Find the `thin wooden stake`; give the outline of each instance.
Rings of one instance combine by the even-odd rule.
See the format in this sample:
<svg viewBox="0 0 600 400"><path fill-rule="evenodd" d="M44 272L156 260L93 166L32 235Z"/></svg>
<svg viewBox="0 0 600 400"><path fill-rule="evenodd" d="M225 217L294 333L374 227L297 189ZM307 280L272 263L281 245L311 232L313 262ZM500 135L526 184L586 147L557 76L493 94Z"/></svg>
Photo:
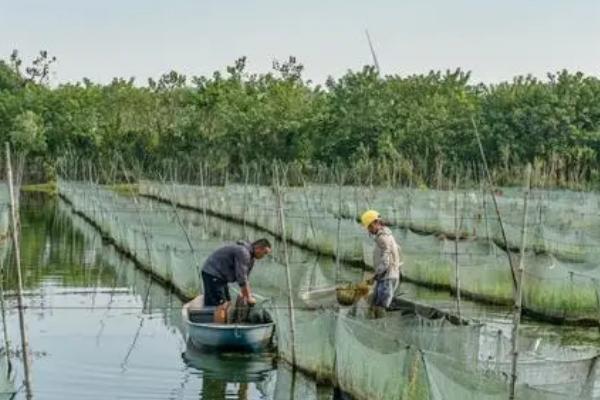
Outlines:
<svg viewBox="0 0 600 400"><path fill-rule="evenodd" d="M191 238L177 210L177 206L175 198L176 194L175 187L175 182L171 182L171 191L170 202L176 219L186 239L188 246L189 247L197 269L199 271L202 266L198 258L195 250L193 246ZM201 293L204 293L203 280L199 279ZM163 186L167 186L166 182L163 181ZM200 276L200 274L197 275Z"/></svg>
<svg viewBox="0 0 600 400"><path fill-rule="evenodd" d="M502 330L498 330L496 334L496 353L495 351L496 357L495 356L496 360L495 371L500 373L501 369L502 361L504 349L503 348L503 332Z"/></svg>
<svg viewBox="0 0 600 400"><path fill-rule="evenodd" d="M0 256L0 306L2 322L2 327L4 339L5 354L7 366L11 365L10 364L10 344L6 319L6 309L4 292L4 288L5 266L4 264L5 258ZM7 368L7 374L11 373ZM8 378L9 376L5 377Z"/></svg>
<svg viewBox="0 0 600 400"><path fill-rule="evenodd" d="M26 331L24 316L24 311L22 291L22 281L21 260L19 240L18 232L20 227L16 205L13 183L13 175L11 163L10 145L7 141L6 146L7 177L10 199L11 223L11 232L13 244L17 275L17 295L19 322L24 370L26 393L27 400L32 398L31 381L31 368L29 354L30 354L28 341Z"/></svg>
<svg viewBox="0 0 600 400"><path fill-rule="evenodd" d="M291 364L295 369L296 363L296 354L295 331L295 319L294 306L292 292L292 286L286 235L285 219L283 205L283 197L280 185L279 176L277 166L275 166L275 180L278 209L278 216L281 233L281 238L284 256L284 263L286 271L286 279L288 295L288 307L290 323L290 328L291 330L290 335L292 347L291 350Z"/></svg>
<svg viewBox="0 0 600 400"><path fill-rule="evenodd" d="M577 399L587 399L592 398L595 391L595 387L598 365L598 361L600 358L597 354L591 361L586 378L585 382Z"/></svg>
<svg viewBox="0 0 600 400"><path fill-rule="evenodd" d="M341 219L342 219L341 215L342 193L342 187L344 178L342 172L339 172L338 195L337 232L336 235L336 266L335 277L336 283L339 282L340 262L341 255L340 252L341 225Z"/></svg>
<svg viewBox="0 0 600 400"><path fill-rule="evenodd" d="M458 259L458 245L459 235L458 212L458 195L459 177L457 173L456 177L454 195L454 230L455 236L454 240L455 260L455 279L456 301L457 312L459 320L461 320L461 304L460 271Z"/></svg>
<svg viewBox="0 0 600 400"><path fill-rule="evenodd" d="M484 188L484 184L482 179L480 182L480 191L482 199L482 219L483 217L485 223L486 241L489 247L491 238L490 236L490 232L487 215L486 194Z"/></svg>
<svg viewBox="0 0 600 400"><path fill-rule="evenodd" d="M244 237L246 235L247 223L247 211L248 193L247 195L249 176L249 167L246 165L243 166L244 174L244 182L243 205L242 213L243 223L243 233Z"/></svg>
<svg viewBox="0 0 600 400"><path fill-rule="evenodd" d="M316 232L314 226L314 224L311 212L307 193L309 189L306 184L306 181L303 177L303 195L305 202L305 206L309 223L309 227L310 225L313 240L315 240L316 236Z"/></svg>
<svg viewBox="0 0 600 400"><path fill-rule="evenodd" d="M522 308L522 297L524 270L525 247L526 243L527 227L528 201L530 193L531 181L531 165L527 165L524 201L523 223L521 235L520 257L518 269L518 275L516 289L514 292L514 308L512 334L511 342L512 350L511 377L509 399L512 400L515 398L515 392L517 377L518 355L519 357L518 344L518 331L520 323Z"/></svg>
<svg viewBox="0 0 600 400"><path fill-rule="evenodd" d="M600 331L600 295L598 287L598 280L595 278L591 278L592 282L594 286L595 295L596 301L597 310L598 314L598 328Z"/></svg>
<svg viewBox="0 0 600 400"><path fill-rule="evenodd" d="M143 218L140 210L140 206L138 198L138 194L132 188L133 184L128 174L128 170L126 168L124 159L121 156L121 164L122 170L126 180L131 197L132 196L135 207L136 215L141 226L145 244L148 259L150 270L153 274L154 271L152 259L151 246L149 238L151 234L147 228ZM95 187L97 191L99 190L97 184ZM149 290L148 293L146 297L149 296ZM145 307L145 300L144 305Z"/></svg>
<svg viewBox="0 0 600 400"><path fill-rule="evenodd" d="M472 117L471 121L474 128L475 135L478 143L483 163L485 173L486 173L489 188L493 202L496 214L498 219L503 240L505 245L512 278L513 282L513 289L517 288L516 270L513 260L510 253L510 247L506 235L503 222L500 213L494 190L494 186L493 182L487 163L484 150L479 136L477 127L473 118Z"/></svg>
<svg viewBox="0 0 600 400"><path fill-rule="evenodd" d="M154 271L154 264L152 258L151 245L149 237L150 235L140 211L140 205L138 199L138 195L132 188L132 184L125 165L124 159L121 157L121 165L123 173L129 188L129 190L134 202L136 215L141 226L143 235L151 274L148 275L146 289L143 300L142 309L143 311L149 304L150 296L153 280L151 275ZM121 369L125 372L127 364L139 338L145 319L146 318L141 318L132 342L121 364ZM98 190L97 185L96 188Z"/></svg>
<svg viewBox="0 0 600 400"><path fill-rule="evenodd" d="M202 209L204 221L205 226L207 226L207 201L208 203L205 181L204 165L202 164L200 168L200 179L202 195L203 199L202 200Z"/></svg>

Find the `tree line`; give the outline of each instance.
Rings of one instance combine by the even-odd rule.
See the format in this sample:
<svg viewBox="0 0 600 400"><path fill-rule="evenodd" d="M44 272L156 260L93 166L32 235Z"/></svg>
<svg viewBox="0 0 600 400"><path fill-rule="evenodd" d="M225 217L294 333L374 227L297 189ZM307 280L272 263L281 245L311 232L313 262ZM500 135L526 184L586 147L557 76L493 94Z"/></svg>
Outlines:
<svg viewBox="0 0 600 400"><path fill-rule="evenodd" d="M0 140L10 142L15 149L44 166L47 176L52 176L59 161L69 157L101 164L116 157L149 170L171 162L197 163L239 174L243 166L255 163L269 164L276 161L304 168L325 165L353 169L368 165L376 179L392 168L400 176L416 184L430 186L468 170L474 176L482 160L475 132L479 135L488 164L499 184L507 184L518 180L525 165L530 162L551 186L600 183L600 81L597 77L565 71L550 73L543 79L519 75L511 81L495 84L473 83L469 73L460 69L412 75L381 75L371 65L317 85L303 77L303 65L293 57L283 62L274 61L272 71L258 74L246 72L246 58L239 58L223 72L216 71L210 76L184 76L174 70L140 85L133 79L114 78L109 84L98 84L87 79L52 87L47 82L55 59L43 50L30 66L24 68L17 52L0 61Z"/></svg>

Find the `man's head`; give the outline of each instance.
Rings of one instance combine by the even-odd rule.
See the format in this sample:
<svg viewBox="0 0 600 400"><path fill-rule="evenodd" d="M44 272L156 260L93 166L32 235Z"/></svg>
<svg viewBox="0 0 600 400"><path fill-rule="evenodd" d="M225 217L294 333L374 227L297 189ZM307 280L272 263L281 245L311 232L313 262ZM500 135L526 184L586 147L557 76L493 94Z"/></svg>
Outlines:
<svg viewBox="0 0 600 400"><path fill-rule="evenodd" d="M265 256L271 253L272 249L271 243L270 243L268 239L264 238L262 238L253 242L252 245L254 253L254 257L259 260L263 258Z"/></svg>
<svg viewBox="0 0 600 400"><path fill-rule="evenodd" d="M361 223L365 229L367 229L369 233L373 234L377 234L382 227L384 226L381 220L380 214L374 210L368 210L361 215Z"/></svg>

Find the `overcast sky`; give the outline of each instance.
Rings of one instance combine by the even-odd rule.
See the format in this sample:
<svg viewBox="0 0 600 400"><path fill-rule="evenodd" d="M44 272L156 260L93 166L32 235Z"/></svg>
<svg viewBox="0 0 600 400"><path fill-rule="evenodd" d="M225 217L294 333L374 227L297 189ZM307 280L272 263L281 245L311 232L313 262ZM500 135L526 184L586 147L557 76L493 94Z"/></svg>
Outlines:
<svg viewBox="0 0 600 400"><path fill-rule="evenodd" d="M189 75L209 74L216 69L222 70L240 56L247 55L249 71L264 72L271 68L272 60L295 55L305 66L305 76L320 84L330 75L338 77L350 69L358 69L372 61L364 30L369 29L383 73L423 73L433 69L461 68L472 71L474 81L495 82L510 79L513 75L531 73L538 76L564 68L596 75L600 74L600 0L522 0L356 1L352 0L240 1L183 0L179 1L123 0L86 1L82 0L0 0L0 58L6 59L15 47L28 62L38 50L45 49L58 58L53 84L87 78L105 83L115 76L136 78L139 83L173 69Z"/></svg>

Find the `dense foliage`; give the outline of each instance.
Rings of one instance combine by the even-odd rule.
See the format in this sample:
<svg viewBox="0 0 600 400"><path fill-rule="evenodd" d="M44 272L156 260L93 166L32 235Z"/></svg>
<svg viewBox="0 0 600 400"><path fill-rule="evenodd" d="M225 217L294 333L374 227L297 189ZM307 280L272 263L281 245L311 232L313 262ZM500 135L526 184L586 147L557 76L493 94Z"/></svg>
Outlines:
<svg viewBox="0 0 600 400"><path fill-rule="evenodd" d="M86 80L53 88L47 85L48 71L54 59L42 52L32 65L23 71L17 52L0 64L0 140L13 142L14 147L44 162L50 169L61 158L74 156L99 163L116 156L151 169L169 160L199 162L235 172L243 165L257 162L268 164L276 160L301 166L328 165L379 165L379 170L393 167L401 175L420 183L433 184L442 177L450 177L458 169L471 168L482 161L473 128L477 126L491 168L500 181L518 176L524 164L533 163L554 184L597 181L600 162L600 79L564 70L541 80L528 76L516 77L513 81L494 85L473 84L468 73L460 70L407 76L393 75L381 76L371 67L349 72L337 79L330 78L324 85L316 85L302 78L303 66L292 57L284 63L274 62L273 71L262 74L250 74L245 71L245 58L239 59L223 73L216 72L210 77L187 77L173 71L140 87L133 80L115 79L105 86Z"/></svg>

